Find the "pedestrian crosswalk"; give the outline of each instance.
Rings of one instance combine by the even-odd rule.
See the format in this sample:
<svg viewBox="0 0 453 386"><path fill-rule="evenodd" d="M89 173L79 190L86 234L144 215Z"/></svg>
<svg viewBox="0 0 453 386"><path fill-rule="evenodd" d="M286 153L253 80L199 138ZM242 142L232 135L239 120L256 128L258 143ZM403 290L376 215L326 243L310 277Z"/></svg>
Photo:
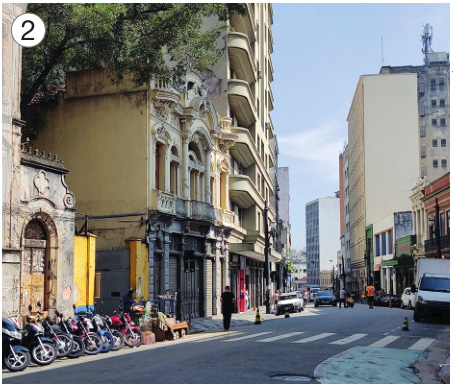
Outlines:
<svg viewBox="0 0 453 386"><path fill-rule="evenodd" d="M340 346L344 346L352 344L371 347L384 348L401 339L405 340L407 349L425 351L436 339L394 335L389 335L382 338L379 336L362 333L357 333L346 335L339 333L331 332L327 332L311 335L309 332L299 331L280 333L273 331L263 331L258 333L236 332L222 334L197 340L193 340L193 342L200 343L216 340L223 343L244 341L262 343L277 343L312 344L327 344ZM302 338L301 335L307 335Z"/></svg>

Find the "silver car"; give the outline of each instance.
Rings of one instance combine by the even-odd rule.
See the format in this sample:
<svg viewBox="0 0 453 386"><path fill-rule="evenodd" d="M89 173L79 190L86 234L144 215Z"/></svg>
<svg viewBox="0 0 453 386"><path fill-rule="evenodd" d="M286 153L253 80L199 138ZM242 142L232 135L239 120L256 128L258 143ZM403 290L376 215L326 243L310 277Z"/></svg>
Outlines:
<svg viewBox="0 0 453 386"><path fill-rule="evenodd" d="M401 297L401 307L402 309L407 307L409 309L413 309L415 305L415 297L416 293L412 292L410 287L406 287L408 288L405 288Z"/></svg>

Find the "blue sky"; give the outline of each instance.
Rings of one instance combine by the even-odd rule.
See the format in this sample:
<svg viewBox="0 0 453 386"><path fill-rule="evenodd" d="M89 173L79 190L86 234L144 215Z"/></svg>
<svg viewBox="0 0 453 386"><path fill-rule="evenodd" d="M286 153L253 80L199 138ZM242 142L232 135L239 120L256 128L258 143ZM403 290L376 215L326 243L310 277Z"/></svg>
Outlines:
<svg viewBox="0 0 453 386"><path fill-rule="evenodd" d="M293 250L305 247L305 204L315 199L333 195L339 188L338 157L347 139L347 116L360 75L379 73L381 66L422 65L423 60L421 35L425 24L429 23L433 28L432 50L450 52L450 6L448 2L434 4L422 3L341 4L337 3L316 4L304 3L273 3L274 21L272 30L274 45L272 60L274 71L274 81L272 85L274 100L274 109L271 114L279 144L279 167L289 167L290 185L290 217Z"/></svg>

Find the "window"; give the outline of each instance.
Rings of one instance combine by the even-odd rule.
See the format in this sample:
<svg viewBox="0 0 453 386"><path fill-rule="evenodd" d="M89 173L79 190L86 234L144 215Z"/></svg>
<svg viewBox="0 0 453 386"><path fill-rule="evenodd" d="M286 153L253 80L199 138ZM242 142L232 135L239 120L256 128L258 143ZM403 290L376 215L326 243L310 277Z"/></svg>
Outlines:
<svg viewBox="0 0 453 386"><path fill-rule="evenodd" d="M421 158L425 158L426 156L426 146L422 146L421 149L420 153L421 157Z"/></svg>
<svg viewBox="0 0 453 386"><path fill-rule="evenodd" d="M446 139L441 139L441 147L446 147Z"/></svg>
<svg viewBox="0 0 453 386"><path fill-rule="evenodd" d="M437 139L433 139L432 142L432 147L437 147Z"/></svg>
<svg viewBox="0 0 453 386"><path fill-rule="evenodd" d="M425 92L425 87L424 83L420 83L419 86L419 93L422 94Z"/></svg>
<svg viewBox="0 0 453 386"><path fill-rule="evenodd" d="M419 107L419 115L421 116L425 116L425 108L424 104L420 104Z"/></svg>
<svg viewBox="0 0 453 386"><path fill-rule="evenodd" d="M388 247L388 253L391 254L393 253L393 234L392 230L389 230L388 232L387 230Z"/></svg>
<svg viewBox="0 0 453 386"><path fill-rule="evenodd" d="M445 82L444 78L440 78L439 81L439 86L444 86Z"/></svg>
<svg viewBox="0 0 453 386"><path fill-rule="evenodd" d="M440 121L440 125L442 126L446 126L446 122L445 118L441 118Z"/></svg>
<svg viewBox="0 0 453 386"><path fill-rule="evenodd" d="M425 137L426 135L426 128L425 126L421 126L420 129L420 137Z"/></svg>
<svg viewBox="0 0 453 386"><path fill-rule="evenodd" d="M445 107L445 99L440 99L440 107Z"/></svg>
<svg viewBox="0 0 453 386"><path fill-rule="evenodd" d="M432 121L432 125L435 126L437 125L437 119L433 118Z"/></svg>
<svg viewBox="0 0 453 386"><path fill-rule="evenodd" d="M436 107L437 103L437 101L435 100L431 100L431 105L432 107Z"/></svg>
<svg viewBox="0 0 453 386"><path fill-rule="evenodd" d="M436 168L438 167L438 160L433 160L433 167Z"/></svg>
<svg viewBox="0 0 453 386"><path fill-rule="evenodd" d="M386 255L387 254L386 251L386 237L385 233L381 233L380 237L381 239L381 249L382 255Z"/></svg>
<svg viewBox="0 0 453 386"><path fill-rule="evenodd" d="M434 90L436 87L436 79L431 79L430 86L431 84L431 90Z"/></svg>
<svg viewBox="0 0 453 386"><path fill-rule="evenodd" d="M380 240L379 235L375 235L375 256L380 256Z"/></svg>
<svg viewBox="0 0 453 386"><path fill-rule="evenodd" d="M446 159L442 159L441 162L441 166L444 168L448 167L447 166L447 160Z"/></svg>
<svg viewBox="0 0 453 386"><path fill-rule="evenodd" d="M427 173L426 172L426 168L427 167L423 166L421 168L421 178L422 178L426 177Z"/></svg>

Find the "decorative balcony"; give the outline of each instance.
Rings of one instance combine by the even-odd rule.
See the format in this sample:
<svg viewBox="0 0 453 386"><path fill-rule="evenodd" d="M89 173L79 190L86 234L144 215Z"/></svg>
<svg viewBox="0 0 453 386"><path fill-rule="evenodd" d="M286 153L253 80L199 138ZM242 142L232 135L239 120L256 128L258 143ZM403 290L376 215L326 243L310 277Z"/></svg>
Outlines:
<svg viewBox="0 0 453 386"><path fill-rule="evenodd" d="M255 104L255 100L250 89L249 85L246 81L237 79L232 79L228 81L228 97L231 109L238 120L238 125L247 128L255 122L257 121Z"/></svg>
<svg viewBox="0 0 453 386"><path fill-rule="evenodd" d="M177 212L175 212L175 194L168 193L158 190L153 190L151 193L151 208L155 209L161 212L169 213L173 214Z"/></svg>
<svg viewBox="0 0 453 386"><path fill-rule="evenodd" d="M241 208L248 208L259 203L261 207L265 205L261 197L257 191L255 186L249 177L245 175L231 174L229 176L229 192L231 201L232 201Z"/></svg>
<svg viewBox="0 0 453 386"><path fill-rule="evenodd" d="M425 244L424 245L425 249L425 253L428 255L436 254L437 248L436 238L430 238L432 239L425 240ZM450 245L450 235L448 234L440 237L440 245L442 254L446 253L447 251L449 255Z"/></svg>
<svg viewBox="0 0 453 386"><path fill-rule="evenodd" d="M230 62L230 66L239 78L248 82L248 83L252 83L256 81L256 67L255 60L247 35L239 32L228 32L228 50Z"/></svg>
<svg viewBox="0 0 453 386"><path fill-rule="evenodd" d="M259 156L255 148L254 144L253 139L250 134L249 130L242 128L232 127L231 130L237 137L235 145L231 149L230 147L230 152L236 160L242 164L246 168L258 162Z"/></svg>
<svg viewBox="0 0 453 386"><path fill-rule="evenodd" d="M191 207L191 218L199 220L203 220L208 221L214 223L216 219L214 209L212 205L208 203L196 201L191 201L190 205Z"/></svg>

